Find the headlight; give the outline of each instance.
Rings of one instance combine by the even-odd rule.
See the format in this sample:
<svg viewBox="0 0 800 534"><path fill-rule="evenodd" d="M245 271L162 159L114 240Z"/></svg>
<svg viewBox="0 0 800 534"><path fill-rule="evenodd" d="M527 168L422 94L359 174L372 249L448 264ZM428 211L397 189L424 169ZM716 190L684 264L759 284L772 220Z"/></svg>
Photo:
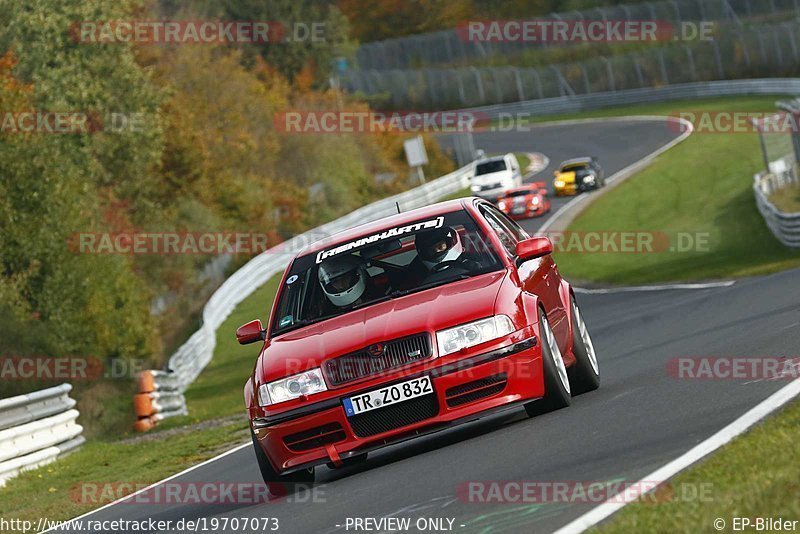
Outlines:
<svg viewBox="0 0 800 534"><path fill-rule="evenodd" d="M317 368L308 371L266 384L262 384L258 389L259 403L262 406L266 406L276 404L297 398L305 395L309 395L328 390L322 376L321 370Z"/></svg>
<svg viewBox="0 0 800 534"><path fill-rule="evenodd" d="M436 334L439 356L444 356L472 346L510 334L514 329L511 319L504 315L498 315L445 330L438 331Z"/></svg>
<svg viewBox="0 0 800 534"><path fill-rule="evenodd" d="M555 187L559 188L564 187L565 183L564 181L560 180L556 180L554 183Z"/></svg>
<svg viewBox="0 0 800 534"><path fill-rule="evenodd" d="M539 197L533 197L531 201L532 204L536 205L540 203L540 201Z"/></svg>
<svg viewBox="0 0 800 534"><path fill-rule="evenodd" d="M583 178L583 182L586 183L593 183L595 180L595 176L593 175L588 175Z"/></svg>
<svg viewBox="0 0 800 534"><path fill-rule="evenodd" d="M507 207L505 202L501 201L499 202L498 203L498 208L501 210L505 210L506 208Z"/></svg>

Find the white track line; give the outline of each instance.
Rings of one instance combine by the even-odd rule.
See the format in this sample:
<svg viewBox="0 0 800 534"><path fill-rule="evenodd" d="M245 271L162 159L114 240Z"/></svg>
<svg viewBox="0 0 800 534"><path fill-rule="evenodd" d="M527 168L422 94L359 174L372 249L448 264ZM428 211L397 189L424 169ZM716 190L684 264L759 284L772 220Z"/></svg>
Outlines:
<svg viewBox="0 0 800 534"><path fill-rule="evenodd" d="M221 454L190 467L182 471L150 485L131 494L125 496L94 510L90 511L72 519L59 522L66 528L70 528L70 522L80 520L115 505L119 504L153 488L207 465L241 450L252 445L249 441ZM40 534L48 532L62 530L56 527L51 527Z"/></svg>
<svg viewBox="0 0 800 534"><path fill-rule="evenodd" d="M607 294L631 292L640 292L670 290L690 290L729 287L735 284L735 280L727 281L701 283L685 283L656 285L638 286L611 288L594 289L578 288L574 288L575 293L592 294Z"/></svg>
<svg viewBox="0 0 800 534"><path fill-rule="evenodd" d="M637 121L680 122L684 129L682 134L645 157L617 172L606 180L608 185L616 180L627 176L646 166L657 157L686 139L693 133L694 127L688 120L665 116L630 116L628 117L619 117L607 120L601 119L584 119L569 121L565 121L549 124L575 125L587 122L614 121ZM577 196L557 210L535 233L539 234L544 233L568 210L587 199L595 197L592 193Z"/></svg>
<svg viewBox="0 0 800 534"><path fill-rule="evenodd" d="M800 392L800 380L795 380L778 391L712 436L676 459L641 479L638 484L633 484L623 494L621 499L615 499L623 502L606 502L596 507L587 513L556 531L555 534L578 534L595 525L612 515L627 504L636 500L640 495L640 490L646 485L644 481L665 481L724 445L747 430L759 421L796 397Z"/></svg>

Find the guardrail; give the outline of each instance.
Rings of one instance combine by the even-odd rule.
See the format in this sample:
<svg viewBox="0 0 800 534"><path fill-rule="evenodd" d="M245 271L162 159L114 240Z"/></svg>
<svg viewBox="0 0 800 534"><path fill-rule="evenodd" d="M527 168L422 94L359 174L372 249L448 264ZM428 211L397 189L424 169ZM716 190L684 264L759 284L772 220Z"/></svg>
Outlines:
<svg viewBox="0 0 800 534"><path fill-rule="evenodd" d="M472 169L472 165L467 165L452 173L405 192L378 201L358 209L340 218L297 236L256 256L227 279L213 294L203 309L203 325L169 359L165 371L145 371L140 378L140 393L134 397L134 408L139 419L133 427L138 431L146 431L165 418L187 413L183 391L191 384L210 361L216 344L216 331L237 305L272 277L284 270L296 253L306 246L340 231L396 213L397 207L404 210L420 207L467 187Z"/></svg>
<svg viewBox="0 0 800 534"><path fill-rule="evenodd" d="M800 248L800 213L787 213L780 210L769 200L769 196L780 189L800 182L794 157L791 155L770 163L770 172L765 171L755 175L753 187L757 207L770 230L783 245L792 248Z"/></svg>
<svg viewBox="0 0 800 534"><path fill-rule="evenodd" d="M6 481L25 470L32 469L51 462L60 456L80 446L85 440L81 434L83 429L76 421L79 415L78 410L74 409L76 401L68 396L73 386L67 383L62 385L31 393L0 400L0 486L5 485Z"/></svg>

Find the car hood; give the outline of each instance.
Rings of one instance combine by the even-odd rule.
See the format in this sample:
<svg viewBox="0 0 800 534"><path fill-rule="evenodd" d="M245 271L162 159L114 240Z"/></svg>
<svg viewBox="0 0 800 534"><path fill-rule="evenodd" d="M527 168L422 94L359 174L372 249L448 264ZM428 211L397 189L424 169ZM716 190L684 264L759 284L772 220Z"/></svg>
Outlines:
<svg viewBox="0 0 800 534"><path fill-rule="evenodd" d="M503 270L466 279L383 302L289 332L274 338L265 347L260 358L260 381L276 379L319 366L326 360L362 349L374 343L382 342L422 332L429 332L432 336L435 331L493 315L496 298L507 271Z"/></svg>
<svg viewBox="0 0 800 534"><path fill-rule="evenodd" d="M512 170L504 170L502 171L480 175L475 175L472 179L472 185L485 185L494 184L513 177Z"/></svg>
<svg viewBox="0 0 800 534"><path fill-rule="evenodd" d="M561 180L567 183L574 183L576 178L576 173L573 171L569 171L565 172L560 172L556 177L557 180Z"/></svg>

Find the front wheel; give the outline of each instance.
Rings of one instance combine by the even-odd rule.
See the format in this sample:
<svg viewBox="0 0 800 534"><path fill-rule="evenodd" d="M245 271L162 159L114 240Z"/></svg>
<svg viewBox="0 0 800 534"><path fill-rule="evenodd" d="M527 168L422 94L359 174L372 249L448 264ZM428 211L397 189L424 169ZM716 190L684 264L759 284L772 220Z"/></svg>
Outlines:
<svg viewBox="0 0 800 534"><path fill-rule="evenodd" d="M599 369L595 349L590 334L577 305L573 295L571 301L573 320L572 331L573 353L577 362L568 370L569 378L572 388L572 394L576 395L598 389L600 384Z"/></svg>
<svg viewBox="0 0 800 534"><path fill-rule="evenodd" d="M276 497L281 497L293 492L296 486L313 484L315 478L314 467L280 476L273 468L251 428L251 436L258 465L263 479L271 494Z"/></svg>
<svg viewBox="0 0 800 534"><path fill-rule="evenodd" d="M544 313L540 309L539 317L541 345L545 391L545 397L525 404L525 409L529 417L535 416L569 406L571 402L570 384L563 357Z"/></svg>

